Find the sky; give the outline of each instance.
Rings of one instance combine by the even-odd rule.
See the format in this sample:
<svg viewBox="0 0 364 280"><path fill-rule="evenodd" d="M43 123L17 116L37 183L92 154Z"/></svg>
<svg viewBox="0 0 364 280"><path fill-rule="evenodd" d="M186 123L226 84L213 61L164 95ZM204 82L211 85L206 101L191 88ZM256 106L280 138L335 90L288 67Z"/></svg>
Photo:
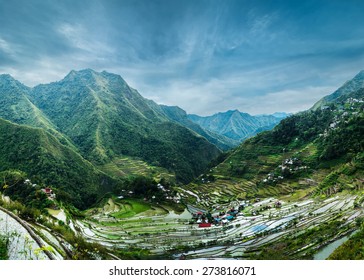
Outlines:
<svg viewBox="0 0 364 280"><path fill-rule="evenodd" d="M28 86L59 81L71 71L89 68L99 71L105 70L122 76L130 86L138 90L143 96L160 104L176 105L191 113L204 116L235 109L252 114L268 114L276 112L296 112L308 109L322 97L331 93L364 68L364 1L306 0L297 1L263 0L110 0L61 0L57 1L43 0L0 0L0 73L7 73Z"/></svg>

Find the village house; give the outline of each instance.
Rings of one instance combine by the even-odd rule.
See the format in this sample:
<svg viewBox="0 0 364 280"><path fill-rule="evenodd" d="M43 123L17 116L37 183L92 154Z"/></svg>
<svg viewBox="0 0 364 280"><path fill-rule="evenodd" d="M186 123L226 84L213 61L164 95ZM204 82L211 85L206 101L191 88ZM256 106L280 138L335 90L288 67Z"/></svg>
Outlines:
<svg viewBox="0 0 364 280"><path fill-rule="evenodd" d="M46 188L40 190L42 191L46 194L48 198L53 199L56 197L55 193L53 191L50 187L46 187Z"/></svg>

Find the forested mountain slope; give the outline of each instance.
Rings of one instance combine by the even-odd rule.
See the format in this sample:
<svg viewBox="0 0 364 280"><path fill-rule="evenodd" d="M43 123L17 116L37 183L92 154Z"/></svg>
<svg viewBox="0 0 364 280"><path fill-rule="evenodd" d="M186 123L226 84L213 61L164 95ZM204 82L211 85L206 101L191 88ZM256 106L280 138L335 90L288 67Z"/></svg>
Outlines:
<svg viewBox="0 0 364 280"><path fill-rule="evenodd" d="M263 197L296 193L301 189L301 195L318 195L329 196L343 190L356 191L363 187L364 169L364 88L350 94L343 95L322 109L306 111L289 117L283 120L271 131L261 133L256 136L245 141L237 148L220 164L208 172L194 183L189 185L189 189L206 194L218 201L222 201L236 197L244 198ZM211 193L219 193L217 197Z"/></svg>
<svg viewBox="0 0 364 280"><path fill-rule="evenodd" d="M92 204L99 197L113 186L116 182L104 174L95 169L95 167L84 159L70 148L60 143L58 139L44 130L21 125L14 124L0 118L0 171L16 169L26 172L31 178L39 178L39 182L56 188L60 199L66 201L70 202L78 207L83 208Z"/></svg>
<svg viewBox="0 0 364 280"><path fill-rule="evenodd" d="M84 157L97 164L103 164L118 156L127 155L141 158L151 164L164 167L176 173L179 180L186 182L202 172L210 161L219 155L220 151L204 138L181 126L171 121L159 111L155 103L145 99L135 90L129 87L119 75L112 74L105 72L100 73L88 69L80 71L72 71L61 81L45 85L39 85L31 90L31 99L57 126L63 134L67 135L80 150Z"/></svg>

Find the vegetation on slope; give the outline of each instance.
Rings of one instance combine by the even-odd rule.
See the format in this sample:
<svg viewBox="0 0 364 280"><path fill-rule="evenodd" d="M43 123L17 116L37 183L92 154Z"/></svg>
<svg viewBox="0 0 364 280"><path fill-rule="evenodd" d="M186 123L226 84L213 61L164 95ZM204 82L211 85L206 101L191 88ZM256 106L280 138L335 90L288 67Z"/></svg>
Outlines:
<svg viewBox="0 0 364 280"><path fill-rule="evenodd" d="M8 259L8 240L7 242L8 238L6 236L0 235L0 260L4 260Z"/></svg>
<svg viewBox="0 0 364 280"><path fill-rule="evenodd" d="M160 105L159 107L162 112L171 120L181 125L190 129L200 135L204 137L211 143L215 145L222 150L225 151L237 146L239 143L239 141L232 139L218 133L210 131L201 127L201 126L194 122L190 120L186 112L182 109L176 106L170 106Z"/></svg>
<svg viewBox="0 0 364 280"><path fill-rule="evenodd" d="M45 184L57 187L58 193L65 200L71 202L78 207L83 208L90 205L96 201L98 196L105 192L102 187L112 186L113 182L111 178L98 171L89 163L71 149L63 145L53 136L42 130L14 124L4 120L0 119L0 141L2 144L0 147L0 171L16 169L26 172L38 184L41 180Z"/></svg>
<svg viewBox="0 0 364 280"><path fill-rule="evenodd" d="M76 150L68 138L58 132L54 124L46 117L44 113L31 102L28 97L31 89L25 86L11 77L10 75L0 75L0 118L2 118L18 124L21 124L44 129L59 139L60 142Z"/></svg>
<svg viewBox="0 0 364 280"><path fill-rule="evenodd" d="M364 236L364 227L363 219L358 217L357 221L358 225L361 229L351 237L350 236L349 240L339 247L330 255L328 259L337 260L363 260L364 258L364 242L363 244Z"/></svg>
<svg viewBox="0 0 364 280"><path fill-rule="evenodd" d="M85 158L96 164L105 164L120 156L127 155L140 158L154 165L163 167L175 172L178 180L186 182L198 175L205 169L209 162L221 153L217 148L206 140L187 129L170 121L157 107L158 105L145 99L135 90L129 87L120 76L104 72L100 73L87 69L79 72L72 71L65 79L59 82L35 87L31 92L31 99L59 128L61 132L70 137Z"/></svg>
<svg viewBox="0 0 364 280"><path fill-rule="evenodd" d="M200 193L205 203L212 203L206 200L213 198L218 194L217 201L229 201L235 197L244 198L262 197L291 194L298 190L307 190L306 195L312 194L328 196L345 189L354 191L360 189L364 172L364 112L363 89L339 99L325 108L296 114L285 119L271 131L261 133L245 142L233 151L229 155L223 162L186 187L187 189Z"/></svg>
<svg viewBox="0 0 364 280"><path fill-rule="evenodd" d="M333 93L324 97L320 100L314 104L314 106L310 109L313 110L318 109L327 105L328 104L335 102L339 99L346 98L354 92L355 92L363 88L364 88L364 70L358 73L354 78L346 82L338 89Z"/></svg>

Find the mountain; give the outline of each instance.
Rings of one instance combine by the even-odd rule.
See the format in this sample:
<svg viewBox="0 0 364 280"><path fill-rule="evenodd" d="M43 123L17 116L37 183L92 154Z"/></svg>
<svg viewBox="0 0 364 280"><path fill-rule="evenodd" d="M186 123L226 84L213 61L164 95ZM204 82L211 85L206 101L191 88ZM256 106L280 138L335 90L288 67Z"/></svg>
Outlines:
<svg viewBox="0 0 364 280"><path fill-rule="evenodd" d="M182 109L177 106L171 106L159 105L161 110L170 120L175 122L185 127L190 129L200 135L204 137L211 143L215 145L219 148L224 151L228 150L238 145L238 141L208 130L203 128L196 123L190 120L186 112Z"/></svg>
<svg viewBox="0 0 364 280"><path fill-rule="evenodd" d="M17 81L9 75L5 74L0 76L0 118L2 118L18 124L22 124L34 127L42 128L55 136L63 143L72 147L72 145L66 137L58 132L56 126L45 116L43 112L32 103L29 99L29 94L31 89Z"/></svg>
<svg viewBox="0 0 364 280"><path fill-rule="evenodd" d="M292 195L297 192L302 196L320 195L324 197L343 191L358 191L362 186L364 175L364 89L360 89L351 93L346 93L336 97L333 102L327 103L327 107L310 110L290 116L281 121L273 130L263 132L245 141L235 149L218 165L186 187L190 191L210 197L204 203L212 203L231 201L232 197L237 197L241 199L250 199L258 197L266 197L282 195ZM190 203L196 202L193 196Z"/></svg>
<svg viewBox="0 0 364 280"><path fill-rule="evenodd" d="M111 178L100 172L90 163L84 159L72 149L64 145L54 136L42 129L34 128L22 125L18 125L2 119L0 119L0 171L16 169L26 172L31 177L42 177L42 182L56 188L57 195L67 201L71 202L76 206L80 208L91 205L101 195L115 183Z"/></svg>
<svg viewBox="0 0 364 280"><path fill-rule="evenodd" d="M324 97L316 103L315 104L311 109L315 110L324 106L331 102L333 102L342 96L345 96L360 89L364 88L364 70L358 73L354 78L344 83L344 85L342 86L333 93Z"/></svg>
<svg viewBox="0 0 364 280"><path fill-rule="evenodd" d="M27 87L14 79L9 75L0 75L0 117L20 124L24 124L32 126L40 127L48 129L50 128L54 128L50 121L46 118L42 112L31 102L27 96L29 92L30 88Z"/></svg>
<svg viewBox="0 0 364 280"><path fill-rule="evenodd" d="M239 112L238 110L229 110L229 111L215 114L211 116L203 117L196 115L188 115L189 119L199 125L206 130L210 131L228 138L233 140L236 143L241 143L245 139L255 135L259 132L271 129L283 119L288 115L278 112L276 116L272 115L266 115L252 116L246 113Z"/></svg>
<svg viewBox="0 0 364 280"><path fill-rule="evenodd" d="M30 92L30 99L57 127L61 133L69 137L79 149L83 157L98 165L106 164L115 158L126 155L139 158L151 164L164 167L176 173L177 178L181 181L186 182L202 172L207 166L209 162L220 154L218 148L196 133L172 121L162 112L157 104L144 98L134 89L130 88L124 80L118 75L105 72L96 72L90 69L78 71L72 71L61 81L34 87Z"/></svg>

